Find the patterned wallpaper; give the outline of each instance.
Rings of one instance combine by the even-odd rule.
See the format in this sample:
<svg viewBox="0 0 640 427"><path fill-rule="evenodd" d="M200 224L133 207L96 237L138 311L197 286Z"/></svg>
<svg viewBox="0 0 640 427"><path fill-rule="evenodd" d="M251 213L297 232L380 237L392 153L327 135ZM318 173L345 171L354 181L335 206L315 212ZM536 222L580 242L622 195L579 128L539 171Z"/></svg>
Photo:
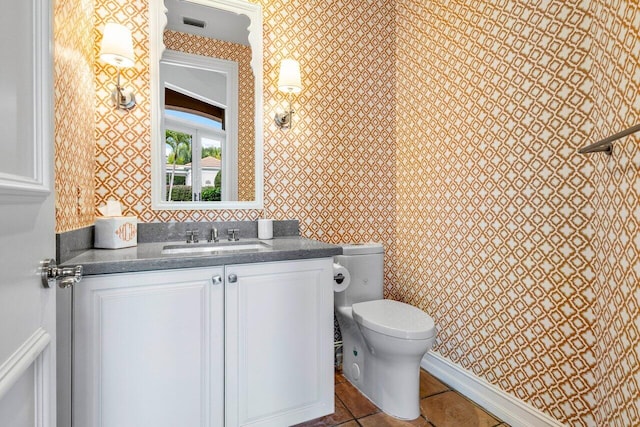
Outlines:
<svg viewBox="0 0 640 427"><path fill-rule="evenodd" d="M253 110L255 105L254 88L254 79L250 64L251 60L251 48L247 46L169 30L165 30L164 37L164 42L167 49L205 56L234 61L238 64L238 197L239 201L255 201L255 153L254 146L255 135Z"/></svg>
<svg viewBox="0 0 640 427"><path fill-rule="evenodd" d="M390 295L423 308L434 316L439 332L435 348L441 355L568 425L640 425L639 327L640 275L638 137L628 139L612 158L577 155L576 148L639 122L639 6L623 2L544 2L490 1L452 2L401 0L396 7L397 63L396 160L396 281Z"/></svg>
<svg viewBox="0 0 640 427"><path fill-rule="evenodd" d="M153 219L153 215L150 211L150 121L148 13L148 1L106 1L94 0L94 21L93 38L95 93L95 137L96 149L94 182L95 190L94 210L111 198L118 200L124 205L123 215L137 215L140 222L147 222ZM132 110L116 110L111 104L110 95L116 82L116 69L98 59L103 29L106 22L115 22L128 26L132 33L136 63L134 67L122 69L121 83L124 87L132 88L135 94L137 103Z"/></svg>
<svg viewBox="0 0 640 427"><path fill-rule="evenodd" d="M595 319L593 330L597 340L594 347L594 358L599 361L593 373L596 384L592 399L596 402L595 425L640 425L640 172L640 136L636 135L617 142L612 159L599 155L595 161L593 206L594 215L592 235L595 252L593 259L594 301L593 311ZM594 132L597 138L604 137L638 123L640 115L640 5L636 2L601 2L590 4L590 13L596 18L590 30L593 35L591 75L594 83L591 93L594 105Z"/></svg>
<svg viewBox="0 0 640 427"><path fill-rule="evenodd" d="M93 0L59 0L54 3L54 79L55 83L54 100L55 180L56 200L56 232L66 231L91 225L94 221L94 126L93 83L93 45L92 41L93 21Z"/></svg>
<svg viewBox="0 0 640 427"><path fill-rule="evenodd" d="M135 68L125 70L127 83L135 88L139 105L128 113L114 112L108 104L108 87L113 79L113 69L96 63L97 120L96 205L112 197L123 200L126 214L137 215L142 222L175 221L248 220L263 216L278 219L300 219L303 235L330 242L375 240L387 243L391 260L394 210L394 153L393 22L393 9L391 1L314 3L301 1L263 1L264 61L264 190L265 210L221 211L152 211L150 198L149 82L147 8L147 1L99 0L95 4L96 45L104 23L112 19L124 23L133 30L137 62ZM272 117L286 99L276 88L279 60L292 56L301 62L304 90L294 101L294 128L286 132L276 128Z"/></svg>

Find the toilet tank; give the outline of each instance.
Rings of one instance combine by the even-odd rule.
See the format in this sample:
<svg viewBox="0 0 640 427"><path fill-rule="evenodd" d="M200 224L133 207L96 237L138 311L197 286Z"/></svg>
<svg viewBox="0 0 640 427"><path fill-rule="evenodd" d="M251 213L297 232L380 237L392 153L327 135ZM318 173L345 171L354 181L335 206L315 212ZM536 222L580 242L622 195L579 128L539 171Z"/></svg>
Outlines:
<svg viewBox="0 0 640 427"><path fill-rule="evenodd" d="M334 261L345 267L350 272L351 282L344 292L334 292L334 305L337 307L347 306L348 307L355 303L373 300L383 299L383 272L384 250L382 245L378 243L366 243L364 244L350 244L342 245L343 251L343 255L335 256Z"/></svg>

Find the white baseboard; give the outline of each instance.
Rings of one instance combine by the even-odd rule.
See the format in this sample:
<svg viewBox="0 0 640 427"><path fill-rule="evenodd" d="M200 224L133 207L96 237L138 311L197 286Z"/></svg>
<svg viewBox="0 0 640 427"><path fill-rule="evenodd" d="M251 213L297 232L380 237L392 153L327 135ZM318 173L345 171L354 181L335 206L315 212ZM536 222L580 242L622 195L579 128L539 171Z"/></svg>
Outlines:
<svg viewBox="0 0 640 427"><path fill-rule="evenodd" d="M503 421L514 427L566 427L562 423L519 399L511 395L444 358L436 352L430 351L422 359L421 366L431 374L474 402L481 406L489 412Z"/></svg>

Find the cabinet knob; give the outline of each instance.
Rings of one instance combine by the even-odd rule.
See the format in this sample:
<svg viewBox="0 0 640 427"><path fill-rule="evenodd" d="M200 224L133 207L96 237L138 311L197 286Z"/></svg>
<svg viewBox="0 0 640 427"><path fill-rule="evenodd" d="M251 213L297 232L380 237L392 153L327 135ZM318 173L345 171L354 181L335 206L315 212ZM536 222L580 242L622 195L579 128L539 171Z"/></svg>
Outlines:
<svg viewBox="0 0 640 427"><path fill-rule="evenodd" d="M212 277L212 281L214 285L218 285L222 283L222 277L220 275L216 275Z"/></svg>
<svg viewBox="0 0 640 427"><path fill-rule="evenodd" d="M236 274L229 274L228 279L229 283L236 283L238 278Z"/></svg>

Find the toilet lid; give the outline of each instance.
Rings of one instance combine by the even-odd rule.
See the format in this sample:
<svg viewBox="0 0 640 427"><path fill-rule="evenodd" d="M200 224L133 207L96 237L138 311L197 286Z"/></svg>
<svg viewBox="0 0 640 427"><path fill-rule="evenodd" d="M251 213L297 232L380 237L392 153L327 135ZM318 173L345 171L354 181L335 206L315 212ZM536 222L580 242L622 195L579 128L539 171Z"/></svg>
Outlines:
<svg viewBox="0 0 640 427"><path fill-rule="evenodd" d="M382 334L398 338L407 339L428 339L435 335L435 325L433 319L421 310L411 305L396 301L383 299L352 304L353 317L357 323L369 329Z"/></svg>

